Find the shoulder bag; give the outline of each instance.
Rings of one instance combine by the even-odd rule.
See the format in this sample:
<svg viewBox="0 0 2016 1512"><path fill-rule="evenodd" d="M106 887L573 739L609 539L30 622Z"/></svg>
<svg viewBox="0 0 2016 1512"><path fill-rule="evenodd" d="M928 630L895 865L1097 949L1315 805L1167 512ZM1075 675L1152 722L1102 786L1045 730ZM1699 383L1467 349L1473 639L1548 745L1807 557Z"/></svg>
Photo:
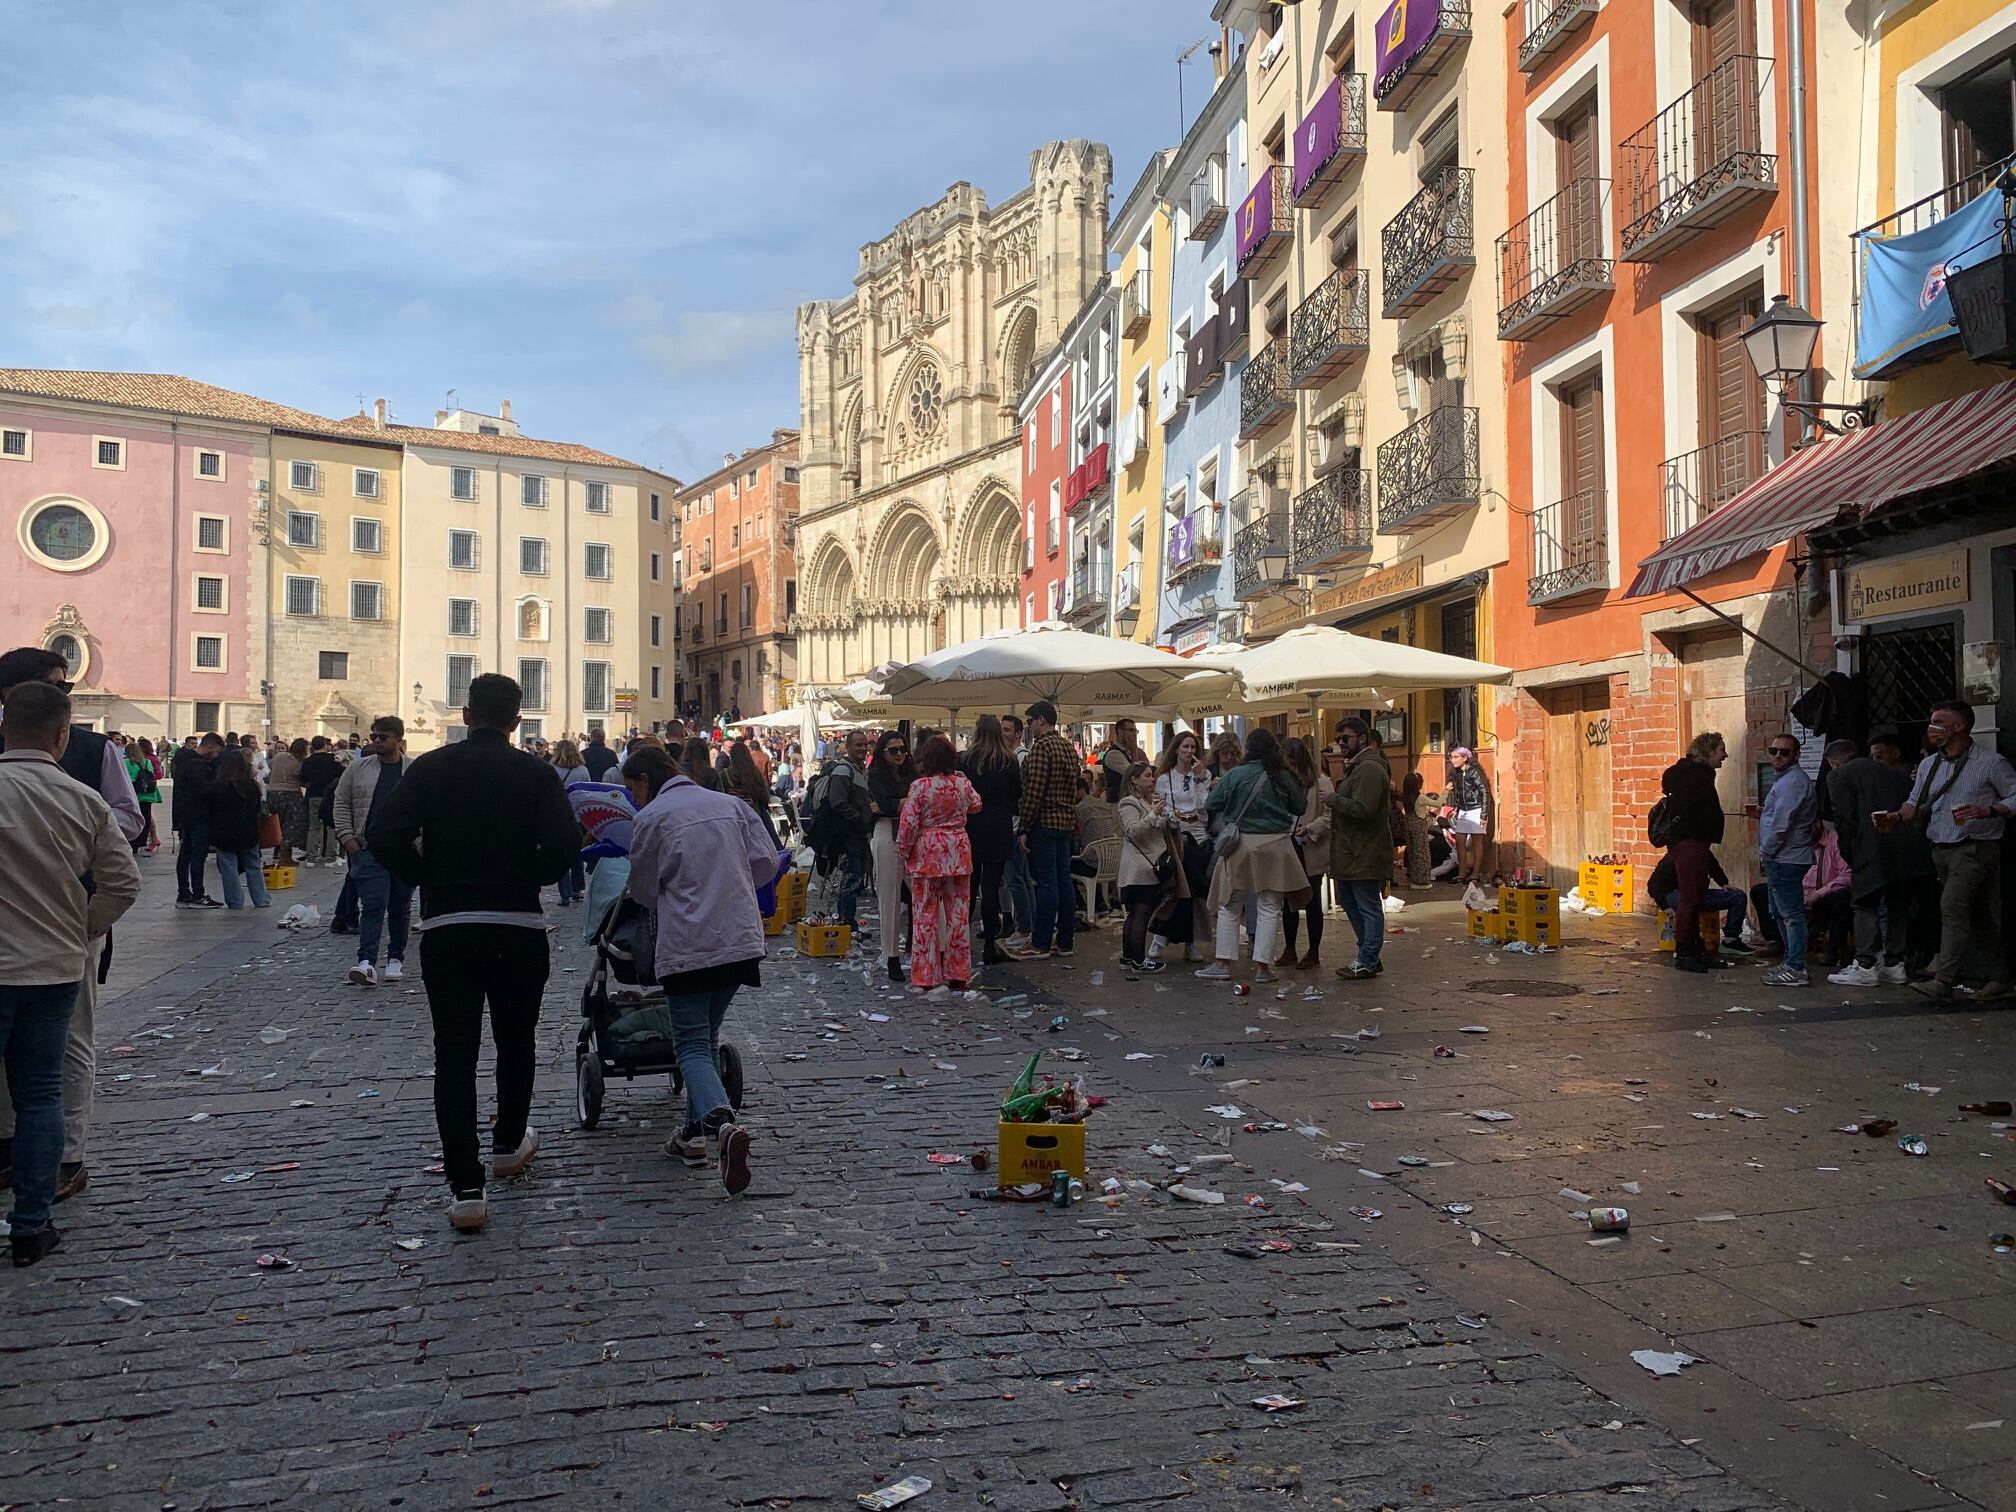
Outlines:
<svg viewBox="0 0 2016 1512"><path fill-rule="evenodd" d="M1214 859L1223 862L1238 852L1243 842L1243 835L1239 827L1244 814L1253 801L1262 782L1269 780L1267 774L1263 769L1249 787L1214 838Z"/></svg>

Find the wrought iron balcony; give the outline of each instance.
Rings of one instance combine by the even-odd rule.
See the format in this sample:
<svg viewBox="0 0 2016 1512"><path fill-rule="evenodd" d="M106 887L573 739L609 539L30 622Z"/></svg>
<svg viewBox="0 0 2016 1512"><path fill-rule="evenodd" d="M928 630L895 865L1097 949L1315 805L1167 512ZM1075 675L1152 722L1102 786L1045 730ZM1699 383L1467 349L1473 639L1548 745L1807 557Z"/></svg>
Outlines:
<svg viewBox="0 0 2016 1512"><path fill-rule="evenodd" d="M1139 269L1129 280L1124 287L1122 318L1123 334L1130 338L1140 336L1147 328L1151 319L1151 275L1149 269Z"/></svg>
<svg viewBox="0 0 2016 1512"><path fill-rule="evenodd" d="M1294 412L1294 398L1285 369L1283 340L1277 339L1263 348L1247 363L1240 380L1240 439L1251 439Z"/></svg>
<svg viewBox="0 0 2016 1512"><path fill-rule="evenodd" d="M1474 265L1473 170L1449 166L1441 170L1382 231L1382 260L1384 284L1383 315L1397 319L1422 307Z"/></svg>
<svg viewBox="0 0 2016 1512"><path fill-rule="evenodd" d="M1105 564L1087 560L1076 563L1073 568L1070 583L1070 594L1064 617L1070 623L1080 626L1103 619L1109 606Z"/></svg>
<svg viewBox="0 0 2016 1512"><path fill-rule="evenodd" d="M1778 192L1777 156L1765 151L1760 104L1773 60L1742 55L1719 66L1619 146L1626 221L1620 237L1624 261L1653 261L1732 217L1752 201Z"/></svg>
<svg viewBox="0 0 2016 1512"><path fill-rule="evenodd" d="M1209 505L1195 511L1170 529L1165 544L1165 580L1172 585L1206 573L1215 573L1223 561L1223 514L1221 506Z"/></svg>
<svg viewBox="0 0 2016 1512"><path fill-rule="evenodd" d="M1608 543L1608 491L1600 488L1582 492L1536 510L1532 519L1532 572L1529 578L1528 603L1535 606L1612 587Z"/></svg>
<svg viewBox="0 0 2016 1512"><path fill-rule="evenodd" d="M1365 354L1369 347L1369 273L1362 269L1338 269L1305 298L1292 316L1289 340L1289 372L1294 388L1318 388Z"/></svg>
<svg viewBox="0 0 2016 1512"><path fill-rule="evenodd" d="M1423 42L1410 53L1375 78L1373 90L1379 110L1405 109L1415 96L1454 60L1454 55L1471 34L1471 0L1413 0L1417 4L1434 7L1437 13ZM1400 7L1389 7L1388 15L1396 14Z"/></svg>
<svg viewBox="0 0 2016 1512"><path fill-rule="evenodd" d="M1236 228L1239 274L1249 279L1258 275L1292 244L1294 228L1289 192L1289 171L1285 165L1274 164L1263 171L1242 203Z"/></svg>
<svg viewBox="0 0 2016 1512"><path fill-rule="evenodd" d="M1523 72L1531 73L1537 70L1548 57L1564 47L1578 30L1591 19L1599 8L1600 0L1524 0L1525 33L1519 48L1518 65Z"/></svg>
<svg viewBox="0 0 2016 1512"><path fill-rule="evenodd" d="M1452 406L1432 410L1378 448L1379 504L1379 527L1382 532L1416 528L1476 506L1481 490L1479 410Z"/></svg>
<svg viewBox="0 0 2016 1512"><path fill-rule="evenodd" d="M1207 240L1226 220L1228 212L1222 184L1214 181L1213 173L1207 173L1192 183L1189 193L1190 240L1197 241Z"/></svg>
<svg viewBox="0 0 2016 1512"><path fill-rule="evenodd" d="M1614 287L1614 268L1605 243L1603 210L1611 189L1607 180L1583 179L1573 181L1498 240L1498 328L1500 339L1523 339Z"/></svg>
<svg viewBox="0 0 2016 1512"><path fill-rule="evenodd" d="M1766 471L1767 438L1764 432L1738 432L1661 464L1661 489L1663 504L1663 540L1670 540L1731 501Z"/></svg>
<svg viewBox="0 0 2016 1512"><path fill-rule="evenodd" d="M1295 574L1312 573L1370 552L1374 533L1370 472L1346 467L1329 473L1295 499L1290 565Z"/></svg>
<svg viewBox="0 0 2016 1512"><path fill-rule="evenodd" d="M1863 281L1866 244L1921 232L1963 209L1994 185L2011 160L2003 158L1972 173L1852 233L1852 327L1859 333L1862 303L1867 293ZM1852 369L1855 377L1862 379L1884 379L1899 371L1944 357L1959 340L1955 331L1947 341L1908 347ZM1851 339L1851 349L1860 343Z"/></svg>
<svg viewBox="0 0 2016 1512"><path fill-rule="evenodd" d="M1289 547L1290 523L1286 513L1267 513L1238 530L1234 540L1234 597L1243 602L1267 597L1278 591L1278 583L1268 578L1261 564L1261 555L1270 548L1279 548L1285 553Z"/></svg>
<svg viewBox="0 0 2016 1512"><path fill-rule="evenodd" d="M1364 160L1367 142L1366 81L1362 73L1338 75L1318 98L1316 104L1298 128L1295 141L1292 187L1294 201L1298 208L1312 208L1321 204L1331 189L1343 180L1351 168Z"/></svg>

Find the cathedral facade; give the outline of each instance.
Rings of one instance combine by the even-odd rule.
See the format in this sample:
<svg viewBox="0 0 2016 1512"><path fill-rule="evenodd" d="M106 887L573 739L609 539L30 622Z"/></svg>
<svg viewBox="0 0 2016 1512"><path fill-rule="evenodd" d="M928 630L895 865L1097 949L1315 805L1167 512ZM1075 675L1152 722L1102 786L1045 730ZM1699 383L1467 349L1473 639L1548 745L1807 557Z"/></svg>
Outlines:
<svg viewBox="0 0 2016 1512"><path fill-rule="evenodd" d="M1038 358L1056 342L1103 271L1112 158L1104 145L1077 140L1049 143L1030 155L1030 183L997 206L963 182L862 250L851 296L802 305L797 316L803 446L796 550L802 588L795 618L801 684L833 688L890 661L903 662L1017 622L1024 533L1016 472L1024 450L1014 411Z"/></svg>

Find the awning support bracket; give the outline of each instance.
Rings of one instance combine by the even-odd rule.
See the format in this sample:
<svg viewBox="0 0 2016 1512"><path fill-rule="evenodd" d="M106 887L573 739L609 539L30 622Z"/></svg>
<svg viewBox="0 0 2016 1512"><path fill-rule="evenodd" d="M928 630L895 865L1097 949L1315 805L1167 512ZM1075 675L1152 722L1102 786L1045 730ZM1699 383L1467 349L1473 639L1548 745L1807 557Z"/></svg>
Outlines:
<svg viewBox="0 0 2016 1512"><path fill-rule="evenodd" d="M1824 674L1756 632L1735 617L1709 603L1685 585L1677 585L1677 591L1700 607L1773 653L1806 673L1817 681L1824 679Z"/></svg>

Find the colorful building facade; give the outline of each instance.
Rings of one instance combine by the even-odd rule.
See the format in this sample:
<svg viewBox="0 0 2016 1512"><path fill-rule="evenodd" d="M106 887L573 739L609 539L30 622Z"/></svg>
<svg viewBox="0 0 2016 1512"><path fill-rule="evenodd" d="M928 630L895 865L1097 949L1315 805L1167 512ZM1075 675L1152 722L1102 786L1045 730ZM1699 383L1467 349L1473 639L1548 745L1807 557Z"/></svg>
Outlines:
<svg viewBox="0 0 2016 1512"><path fill-rule="evenodd" d="M747 718L786 706L797 679L795 641L788 626L798 598L792 541L798 512L798 433L778 429L768 445L724 456L722 467L677 495L673 501L680 534L683 621L677 634L685 682L683 713L711 722L720 717ZM652 624L649 635L668 645L669 626Z"/></svg>
<svg viewBox="0 0 2016 1512"><path fill-rule="evenodd" d="M1130 574L1145 604L1157 603L1163 583L1162 496L1163 434L1164 394L1173 401L1174 364L1168 325L1172 225L1164 193L1173 148L1155 153L1113 218L1109 234L1117 262L1119 342L1115 376L1115 436L1112 469L1115 574ZM1156 636L1156 617L1143 613L1129 638L1149 642Z"/></svg>
<svg viewBox="0 0 2016 1512"><path fill-rule="evenodd" d="M1038 364L1016 410L1021 440L1021 464L1018 470L1022 509L1021 600L1020 623L1025 625L1062 618L1069 577L1069 560L1064 531L1065 489L1072 470L1069 419L1073 411L1072 375L1065 342L1059 342Z"/></svg>

